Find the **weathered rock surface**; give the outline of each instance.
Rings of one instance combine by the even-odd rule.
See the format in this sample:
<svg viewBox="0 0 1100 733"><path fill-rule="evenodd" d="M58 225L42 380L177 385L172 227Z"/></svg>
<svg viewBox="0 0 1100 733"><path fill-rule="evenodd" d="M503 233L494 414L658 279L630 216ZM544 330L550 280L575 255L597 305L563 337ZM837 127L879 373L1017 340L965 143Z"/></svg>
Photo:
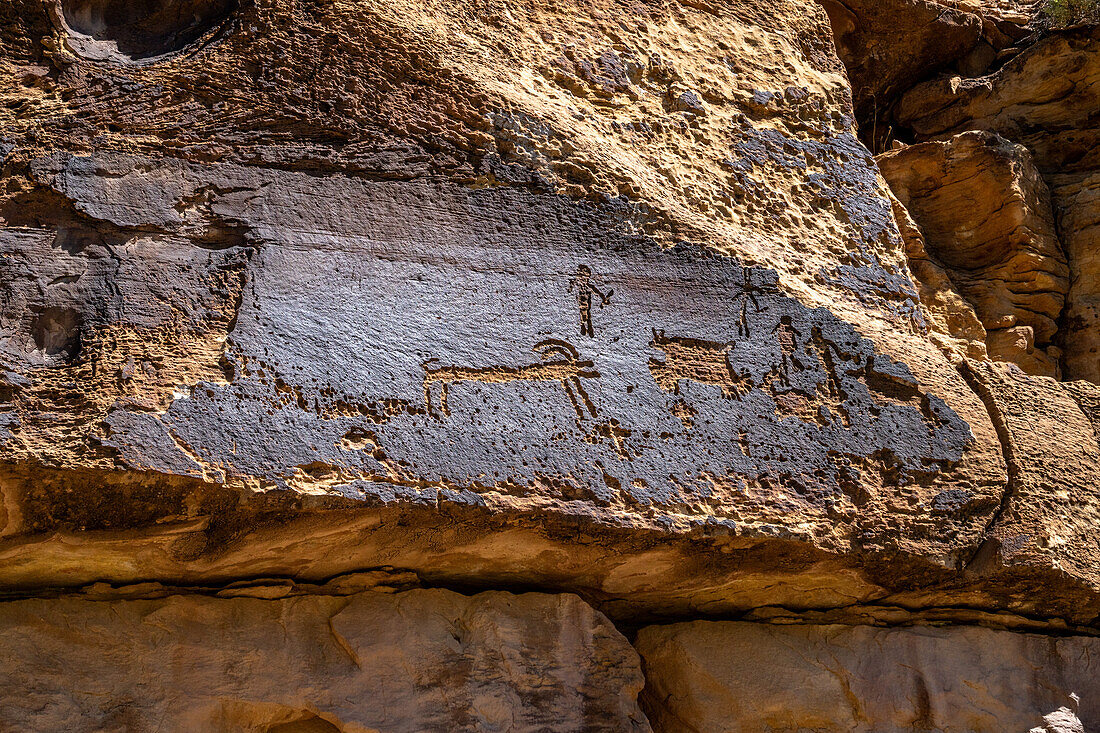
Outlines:
<svg viewBox="0 0 1100 733"><path fill-rule="evenodd" d="M904 205L891 193L892 208L902 237L909 268L915 283L929 323L929 337L947 353L956 357L987 360L986 331L974 310L974 306L960 294L948 271L936 258L929 254L922 232Z"/></svg>
<svg viewBox="0 0 1100 733"><path fill-rule="evenodd" d="M94 61L68 21L54 21L56 72L19 89L35 103L9 114L3 235L6 468L3 583L18 587L156 578L182 583L282 574L314 580L357 569L395 565L445 581L491 584L505 578L583 592L626 609L732 611L768 604L836 606L910 587L956 587L956 572L982 543L1005 486L1003 456L985 406L929 338L883 182L852 133L847 91L820 8L794 1L766 23L758 6L732 3L719 14L680 5L637 20L630 42L598 12L575 17L595 39L576 46L554 13L487 19L454 5L329 5L306 17L266 2L241 6L190 46ZM368 40L348 25L358 13L375 14ZM343 45L327 67L308 64L340 39ZM114 107L97 90L122 84L127 92ZM284 56L289 62L253 70L244 84L241 68ZM598 537L578 551L577 527ZM716 55L680 49L685 37Z"/></svg>
<svg viewBox="0 0 1100 733"><path fill-rule="evenodd" d="M25 729L139 730L146 720L179 730L644 730L637 659L607 618L629 627L708 616L754 621L752 635L780 639L779 624L799 623L807 661L840 644L869 702L822 707L820 726L933 721L929 726L1076 726L1092 720L1070 698L1100 616L1097 479L1100 387L1030 376L989 356L1055 375L1061 345L1069 375L1081 376L1091 352L1091 112L1095 33L1068 30L1021 51L1014 3L851 3L833 13L848 70L836 58L827 12L810 0L566 4L384 0L155 0L14 0L0 9L0 612L1 719ZM687 716L650 694L657 730L753 729L763 713L722 711L727 688L650 654L655 633L642 631L652 689L673 684ZM933 81L907 93L884 133L922 141L885 159L897 197L857 135L850 77L863 115L868 91L888 104L908 86L947 66L985 80ZM998 707L928 671L957 668L963 681L981 676L946 639L956 632L1006 666L995 685L1023 684L1026 693ZM742 642L691 630L705 666ZM942 703L907 702L877 680L882 669ZM416 585L541 591L542 595L411 590ZM958 134L987 127L1029 147L1033 158L989 136ZM1064 672L1045 695L1031 668ZM809 697L769 707L811 716ZM990 627L930 633L917 627L942 623ZM759 689L767 705L791 691Z"/></svg>
<svg viewBox="0 0 1100 733"><path fill-rule="evenodd" d="M978 44L982 34L982 21L979 15L926 0L820 0L829 16L838 55L845 64L851 83L856 114L863 123L868 139L876 139L890 127L890 108L903 92L969 52Z"/></svg>
<svg viewBox="0 0 1100 733"><path fill-rule="evenodd" d="M991 75L979 79L941 78L918 86L906 94L896 110L899 123L911 129L918 139L941 138L963 130L988 130L1027 147L1037 167L1046 175L1058 221L1058 232L1069 260L1070 282L1059 345L1064 352L1063 362L1065 377L1100 382L1100 360L1097 356L1099 323L1095 306L1100 288L1093 270L1093 224L1100 216L1095 192L1100 160L1100 131L1095 114L1100 104L1100 28L1078 28L1049 34Z"/></svg>
<svg viewBox="0 0 1100 733"><path fill-rule="evenodd" d="M933 258L945 266L953 283L973 306L986 332L985 340L990 358L1016 363L1028 373L1058 377L1060 350L1053 343L1069 286L1067 261L1056 233L1049 190L1024 148L988 133L963 133L943 142L924 142L878 156L878 164L894 193L918 224L926 247Z"/></svg>
<svg viewBox="0 0 1100 733"><path fill-rule="evenodd" d="M926 730L960 733L996 733L1002 731L1092 731L1100 725L1098 658L1100 638L1060 638L963 627L887 629L832 626L792 626L700 621L685 624L645 627L636 641L648 679L642 700L656 730L671 733L706 731L715 733L764 730L863 731L879 733Z"/></svg>
<svg viewBox="0 0 1100 733"><path fill-rule="evenodd" d="M766 566L777 552L805 558L780 572L818 576L819 555L772 547L777 540L806 542L813 551L899 551L951 569L973 552L1000 497L999 454L992 429L980 440L985 409L956 373L956 395L944 392L969 420L846 322L785 295L771 272L685 245L664 250L644 236L619 235L596 211L504 186L474 192L431 182L376 182L220 164L204 166L102 155L31 162L34 180L72 203L72 214L134 234L115 242L85 241L78 225L8 229L11 305L9 457L57 465L57 473L11 471L5 481L11 561L1 573L10 584L137 580L151 567L175 580L307 572L311 578L387 563L433 573L452 566L423 560L418 541L408 541L405 556L358 534L378 518L334 517L324 537L264 538L255 525L315 509L382 505L420 511L423 526L446 524L438 509L453 506L468 522L494 511L544 527L543 512L568 525L583 520L660 536L719 535L709 554L743 549ZM151 556L131 565L90 547L107 536L59 542L54 532L68 529L146 532ZM685 582L664 590L668 601L685 604L700 591L692 576L719 590L738 575L754 586L752 564L723 572L673 570ZM210 196L211 216L194 240L180 239L180 202ZM509 554L496 557L494 573L541 577L557 562ZM861 596L893 581L886 577L839 577L824 584ZM287 554L284 546L306 547L346 544L338 555ZM607 566L589 571L595 591L616 595ZM240 232L218 247L201 246L217 226ZM491 524L474 524L476 543L497 544ZM144 485L100 471L145 471ZM818 580L800 604L821 604ZM387 213L409 207L421 213L411 221ZM914 338L911 346L939 359L930 345ZM747 605L735 591L725 601L734 608ZM519 320L505 303L525 303ZM541 230L537 255L529 233Z"/></svg>
<svg viewBox="0 0 1100 733"><path fill-rule="evenodd" d="M1100 98L1100 56L1096 53L1100 40L1100 29L1081 28L1050 34L1028 48L992 74L974 79L946 76L917 86L904 95L896 110L897 122L914 133L918 139L939 138L967 130L992 131L1027 147L1042 172L1094 169L1100 165L1100 149L1095 114Z"/></svg>
<svg viewBox="0 0 1100 733"><path fill-rule="evenodd" d="M33 731L262 731L266 733L319 733L329 731L650 731L636 701L643 682L637 655L625 638L603 617L574 596L491 592L469 597L434 588L390 594L367 592L345 597L313 595L277 600L176 595L154 600L99 601L62 599L14 601L0 604L0 648L6 663L0 666L0 715L6 728Z"/></svg>
<svg viewBox="0 0 1100 733"><path fill-rule="evenodd" d="M1054 174L1049 177L1058 215L1058 222L1070 266L1070 287L1063 321L1061 338L1065 351L1064 363L1066 377L1100 383L1100 171L1078 173Z"/></svg>
<svg viewBox="0 0 1100 733"><path fill-rule="evenodd" d="M1095 577L1100 567L1100 540L1094 530L1100 520L1094 500L1100 480L1100 442L1093 406L1100 397L1100 387L1081 382L1064 385L1046 377L1028 377L1012 365L967 363L964 369L975 389L986 402L1002 439L1009 471L1008 489L991 528L991 537L970 565L980 572L988 570L1000 571L1004 566L1051 566L1057 572L1082 573ZM1044 415L1044 422L1035 421L1036 413Z"/></svg>

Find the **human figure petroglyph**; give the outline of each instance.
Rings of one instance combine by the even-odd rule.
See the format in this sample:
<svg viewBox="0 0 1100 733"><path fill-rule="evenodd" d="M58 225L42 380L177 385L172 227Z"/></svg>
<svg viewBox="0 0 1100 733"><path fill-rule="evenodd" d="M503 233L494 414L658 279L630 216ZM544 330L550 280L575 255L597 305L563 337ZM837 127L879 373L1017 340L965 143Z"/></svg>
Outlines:
<svg viewBox="0 0 1100 733"><path fill-rule="evenodd" d="M731 311L737 314L736 323L739 338L747 339L751 336L750 329L750 320L748 306L751 301L754 314L761 312L761 305L757 293L765 294L774 289L774 285L770 287L751 276L749 270L743 270L739 291L733 298L731 302Z"/></svg>
<svg viewBox="0 0 1100 733"><path fill-rule="evenodd" d="M747 299L742 295L735 299L734 303L740 302L740 311L737 320L738 336L744 338L748 338L750 334L748 322L747 305Z"/></svg>
<svg viewBox="0 0 1100 733"><path fill-rule="evenodd" d="M575 277L571 279L569 286L570 293L576 286L580 316L581 336L594 337L594 332L592 320L592 295L598 295L601 307L609 303L614 291L610 289L605 295L593 284L591 268L583 264L578 267Z"/></svg>
<svg viewBox="0 0 1100 733"><path fill-rule="evenodd" d="M798 360L795 354L801 333L794 327L790 316L782 316L779 323L772 331L780 348L784 369L790 369L789 361L793 361L794 365L800 369L804 368L803 364Z"/></svg>
<svg viewBox="0 0 1100 733"><path fill-rule="evenodd" d="M457 382L470 381L486 383L503 383L517 381L556 381L562 384L580 420L587 415L595 417L597 413L596 408L584 388L581 379L592 379L600 376L592 361L581 359L578 351L570 343L556 339L547 339L535 345L531 350L543 357L541 362L517 367L499 366L477 367L455 366L439 366L439 359L430 359L422 364L425 373L423 381L425 400L429 414L433 412L432 384L440 383L439 407L444 416L449 416L448 395L451 385Z"/></svg>
<svg viewBox="0 0 1100 733"><path fill-rule="evenodd" d="M783 353L788 354L793 353L797 345L797 338L800 334L798 330L792 325L792 318L789 316L782 316L779 323L772 331L776 335L776 339Z"/></svg>

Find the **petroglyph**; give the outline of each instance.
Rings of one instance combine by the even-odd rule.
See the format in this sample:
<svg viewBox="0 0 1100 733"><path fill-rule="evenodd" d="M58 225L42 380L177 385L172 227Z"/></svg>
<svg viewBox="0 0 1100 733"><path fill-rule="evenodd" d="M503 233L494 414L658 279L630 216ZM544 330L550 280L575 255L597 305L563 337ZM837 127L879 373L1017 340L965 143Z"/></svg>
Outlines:
<svg viewBox="0 0 1100 733"><path fill-rule="evenodd" d="M923 390L906 366L883 356L850 325L822 308L808 308L780 290L776 274L688 244L665 249L641 236L627 235L566 202L497 186L469 192L414 182L372 182L267 170L263 188L251 181L252 171L224 165L201 172L222 191L249 190L239 202L229 193L212 204L231 212L258 245L249 261L248 283L224 354L230 384L202 383L163 412L113 411L102 443L135 464L216 465L227 473L278 486L312 480L299 466L338 465L325 475L322 490L365 499L485 503L487 495L542 496L675 513L701 512L699 521L729 523L812 505L826 524L881 494L924 485L959 461L971 440L969 427L942 399ZM417 217L393 217L396 200L418 202ZM91 184L73 174L71 191ZM301 207L305 199L327 202L325 207ZM189 446L193 457L181 455L177 440ZM593 305L604 306L593 329ZM583 342L574 347L580 317Z"/></svg>
<svg viewBox="0 0 1100 733"><path fill-rule="evenodd" d="M578 267L576 275L570 282L569 287L570 292L576 289L580 319L581 335L590 337L594 336L594 331L592 319L593 294L600 299L599 306L603 307L609 303L614 291L610 289L605 295L593 282L593 275L589 266L583 264Z"/></svg>
<svg viewBox="0 0 1100 733"><path fill-rule="evenodd" d="M733 342L722 343L687 337L670 337L654 329L650 345L664 352L665 358L661 360L650 358L649 367L655 381L663 390L676 395L680 395L680 381L687 380L718 386L724 398L734 398L740 396L744 388L741 377L736 374L729 358L730 350L735 346Z"/></svg>
<svg viewBox="0 0 1100 733"><path fill-rule="evenodd" d="M805 335L795 327L791 316L781 316L778 324L771 331L780 359L764 372L763 379L756 382L747 368L737 369L731 358L737 341L718 342L686 336L667 336L664 331L654 330L650 346L662 350L665 359L649 358L649 369L661 390L680 397L682 383L686 381L718 387L725 399L741 399L750 390L762 390L774 399L776 412L782 416L792 416L805 421L826 424L836 420L848 428L851 424L839 370L843 369L844 377L858 380L872 396L871 414L879 414L883 404L910 404L911 398L923 396L912 383L881 374L875 370L873 356L862 362L852 354L843 352L822 335L820 327L815 326ZM670 411L690 427L695 412L682 398L670 405ZM808 392L803 385L808 381L814 382L814 389ZM796 383L790 376L797 371Z"/></svg>
<svg viewBox="0 0 1100 733"><path fill-rule="evenodd" d="M505 383L515 381L559 381L570 398L579 419L583 419L586 414L596 417L596 409L581 383L582 378L599 378L599 372L594 370L592 361L581 360L579 352L570 343L556 339L547 339L535 345L531 350L543 357L543 362L516 367L500 366L479 367L439 366L438 358L429 360L422 365L424 372L424 393L426 407L430 413L433 407L431 388L434 383L440 384L439 407L443 414L449 417L448 395L451 385L457 382Z"/></svg>

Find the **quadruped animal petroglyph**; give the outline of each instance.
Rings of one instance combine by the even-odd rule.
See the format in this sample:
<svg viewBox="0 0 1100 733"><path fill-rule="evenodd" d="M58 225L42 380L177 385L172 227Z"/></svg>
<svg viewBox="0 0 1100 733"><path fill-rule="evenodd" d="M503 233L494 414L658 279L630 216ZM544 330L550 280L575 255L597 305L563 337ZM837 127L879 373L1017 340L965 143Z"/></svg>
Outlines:
<svg viewBox="0 0 1100 733"><path fill-rule="evenodd" d="M504 383L516 381L551 382L560 382L573 405L579 419L583 419L585 415L596 416L596 409L580 380L599 378L599 372L593 369L593 361L582 360L576 348L566 341L555 339L547 339L535 345L531 350L544 358L542 362L515 367L500 365L483 367L449 366L440 365L439 359L430 359L422 364L425 405L429 412L433 411L432 384L439 384L439 408L443 415L449 416L448 393L453 384L465 381L488 383Z"/></svg>
<svg viewBox="0 0 1100 733"><path fill-rule="evenodd" d="M650 345L664 353L664 359L649 358L649 367L655 382L665 391L679 396L681 381L688 380L718 386L723 396L729 398L739 396L743 390L739 387L742 379L735 371L729 355L735 342L716 342L684 336L666 336L665 332L653 329Z"/></svg>

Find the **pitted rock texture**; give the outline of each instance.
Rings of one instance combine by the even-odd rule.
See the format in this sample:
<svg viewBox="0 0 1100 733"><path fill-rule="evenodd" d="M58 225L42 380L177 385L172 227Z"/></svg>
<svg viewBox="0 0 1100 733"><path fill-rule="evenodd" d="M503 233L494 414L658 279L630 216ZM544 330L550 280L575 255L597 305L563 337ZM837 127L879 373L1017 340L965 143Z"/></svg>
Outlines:
<svg viewBox="0 0 1100 733"><path fill-rule="evenodd" d="M1100 479L1100 442L1098 438L1095 405L1100 396L1100 387L1084 382L1062 384L1049 378L1027 376L1012 364L967 363L962 368L987 405L1003 441L1008 469L1008 488L990 529L992 534L970 565L977 572L1001 572L1005 566L1047 566L1053 573L1082 573L1100 581L1100 543L1093 528L1100 519L1094 499Z"/></svg>
<svg viewBox="0 0 1100 733"><path fill-rule="evenodd" d="M636 644L645 666L647 683L642 702L656 729L667 733L710 731L717 733L758 730L898 733L915 730L933 730L948 733L993 733L1006 730L1071 732L1095 729L1099 725L1097 659L1100 642L1097 638L1057 638L964 627L889 629L831 626L789 626L701 621L685 624L646 627L639 632Z"/></svg>
<svg viewBox="0 0 1100 733"><path fill-rule="evenodd" d="M140 580L142 564L177 582L225 579L242 572L322 576L387 563L467 582L478 573L451 561L434 568L415 538L365 541L354 533L393 514L453 538L448 511L472 524L460 544L486 559L483 572L615 596L611 603L681 609L703 590L715 611L783 600L814 607L907 589L917 563L923 588L948 584L981 544L1005 488L1004 458L986 407L931 340L882 178L853 133L848 93L820 8L796 1L778 16L754 3L728 3L720 13L678 4L633 16L629 37L600 10L564 15L528 8L521 17L444 4L332 3L298 13L279 3L243 3L206 39L158 58L93 61L81 55L70 26L54 24L54 46L36 60L13 54L23 108L8 108L4 245L14 296L5 303L4 474L6 576L11 585ZM684 536L702 540L701 558L748 552L739 569L714 571L677 544L658 550L679 584L651 585L620 568L593 567L568 578L545 556L492 552L494 532L511 517L536 546L563 552L574 523L608 532L588 558ZM341 553L311 558L324 526ZM128 560L122 539L80 532L121 531L142 560ZM867 562L877 553L901 554L895 566ZM103 104L102 86L119 91L118 105ZM39 62L57 65L57 73L36 76ZM767 569L777 556L798 559Z"/></svg>
<svg viewBox="0 0 1100 733"><path fill-rule="evenodd" d="M731 0L706 8L677 3L650 7L625 6L610 0L581 9L511 8L508 13L447 2L350 1L289 6L269 0L243 3L211 40L152 63L94 63L79 56L71 30L50 18L38 0L18 0L26 19L45 40L45 51L12 53L4 97L14 102L0 114L12 145L50 151L117 150L189 159L405 179L439 176L471 186L509 185L610 202L617 216L667 242L689 238L779 271L808 299L861 313L865 301L892 313L913 311L880 181L865 164L869 157L854 136L844 69L834 54L825 13L811 0L772 2ZM118 96L119 104L104 104L101 84Z"/></svg>
<svg viewBox="0 0 1100 733"><path fill-rule="evenodd" d="M1014 362L1030 374L1059 376L1061 350L1053 344L1069 286L1068 265L1056 232L1049 191L1026 150L989 133L963 133L944 142L925 142L880 155L877 161L891 188L918 225L927 251L946 268L953 283L973 306L986 331L985 341L991 359Z"/></svg>
<svg viewBox="0 0 1100 733"><path fill-rule="evenodd" d="M0 713L6 726L31 731L260 731L267 733L586 730L615 732L651 730L636 701L643 683L638 657L625 638L603 617L574 596L491 592L468 597L438 589L389 594L368 592L345 597L313 595L277 600L176 595L154 600L102 601L55 599L0 603L0 648L6 661L0 673Z"/></svg>
<svg viewBox="0 0 1100 733"><path fill-rule="evenodd" d="M257 68L243 85L241 59L266 59L254 38L291 60L347 36L350 5L336 4L298 16L280 6L252 3L234 10L216 34L176 55L94 63L76 54L71 28L58 24L49 54L12 53L23 107L6 109L8 197L3 208L13 290L6 330L4 517L6 582L16 585L140 579L143 565L180 583L278 571L315 578L386 562L469 583L478 573L452 560L433 567L415 541L380 532L377 543L354 534L394 513L473 550L493 578L517 576L614 597L623 608L682 611L702 591L714 612L776 602L814 607L911 591L966 587L956 573L982 545L1008 485L1002 448L985 404L938 349L908 270L886 187L852 133L845 83L828 51L825 18L813 5L792 4L780 30L763 22L756 5L731 4L722 15L680 5L638 20L659 60L639 47L601 55L556 40L560 16L498 17L492 23L525 28L507 53L487 46L484 18L450 6L370 6L379 56L356 40L308 79L312 97L288 98L307 63ZM534 546L564 553L572 522L646 535L608 534L569 577L546 555L494 555L492 535L509 515L528 524L520 533ZM700 557L746 552L739 569L717 571L678 544L659 550L672 585L654 586L622 568L584 566L619 546L633 552L684 533L704 541ZM699 193L717 172L741 193L725 209ZM407 29L434 13L471 33L423 35ZM726 53L719 67L677 48L683 34ZM421 122L380 101L427 94ZM1048 597L1059 608L1092 581L1075 574ZM674 185L621 187L621 180L649 181L655 164ZM988 602L1003 610L1019 603L1012 588L998 588ZM325 525L341 552L313 558ZM102 85L127 90L118 107L101 104ZM578 20L617 44L599 13ZM530 84L502 85L500 69L518 69ZM761 51L741 56L729 38L749 39ZM327 99L338 72L351 96ZM442 509L476 526L455 533ZM154 137L176 140L168 157ZM136 118L147 137L127 136ZM619 117L641 115L627 131ZM373 62L348 66L357 52Z"/></svg>
<svg viewBox="0 0 1100 733"><path fill-rule="evenodd" d="M107 411L100 440L126 466L213 480L387 501L506 503L513 498L555 506L574 504L659 522L727 523L735 530L787 536L781 516L797 510L810 536L827 534L843 517L864 522L893 480L918 492L911 500L931 507L936 494L918 488L959 463L972 439L969 428L937 395L925 393L906 366L889 359L823 308L810 310L779 292L774 274L687 246L664 250L643 238L597 236L599 221L529 194L494 188L474 194L432 185L371 183L272 173L259 180L253 171L234 167L122 173L151 167L148 162L73 159L56 180L84 209L119 223L154 219L176 202L156 199L166 179L188 188L194 175L231 194L213 199L212 209L242 228L258 251L248 259L248 277L222 359L233 379L199 380L162 411L126 400ZM421 214L412 221L386 220L395 207L415 206ZM86 170L119 171L106 181ZM790 499L777 504L776 488Z"/></svg>
<svg viewBox="0 0 1100 733"><path fill-rule="evenodd" d="M979 548L1002 493L1002 457L985 406L928 342L913 338L915 372L823 307L809 308L784 292L775 274L690 243L668 248L620 226L601 208L509 187L470 190L438 181L383 181L102 154L35 159L27 166L39 189L21 199L22 226L10 227L14 291L5 430L12 459L53 464L50 480L16 469L3 480L11 561L3 576L14 585L139 579L142 573L107 543L99 556L84 542L57 541L56 530L133 530L154 554L141 561L174 580L225 578L236 572L330 575L366 565L393 564L470 583L470 570L425 562L412 539L404 553L356 537L363 517L338 518L337 509L393 505L434 515L444 506L543 523L581 521L668 537L684 534L716 538L705 554L751 549L751 562L713 575L682 560L680 548L662 552L679 583L653 593L646 583L615 578L621 569L588 567L582 577L548 576L556 586L605 593L626 587L660 609L698 603L702 591L716 611L779 601L816 606L893 592L912 577L906 565L828 579L840 567L863 564L857 552L904 552L936 569L923 583L940 585ZM348 551L318 559L301 552L271 554L255 525L321 510ZM510 554L498 556L491 572L546 578L554 563ZM950 374L955 389L927 391L917 374ZM294 547L317 547L320 540L283 528ZM775 573L765 564L778 554L798 558ZM49 331L38 314L73 313ZM494 525L483 524L475 551L483 555ZM767 545L774 540L806 542L809 552ZM101 382L89 400L72 385ZM158 276L117 276L152 266ZM822 551L845 556L823 564Z"/></svg>
<svg viewBox="0 0 1100 733"><path fill-rule="evenodd" d="M899 57L850 45L893 32L866 25L846 42L886 98L946 67L1002 85L983 98L978 81L933 81L907 93L881 137L949 138L978 124L981 104L1017 94L1035 59L1065 73L1025 110L1017 128L1054 192L1054 216L1028 209L1042 194L1022 155L994 161L997 203L1023 189L1019 221L988 215L1004 292L977 299L919 201L936 195L893 196L857 131L853 95L823 8L808 0L566 4L387 0L48 0L11 0L0 16L0 452L0 623L4 717L27 729L133 729L360 730L646 730L637 657L617 630L702 617L752 620L742 638L788 623L855 624L846 634L866 640L871 625L971 624L976 646L1006 653L1005 687L1033 668L1063 670L1071 683L1090 670L1075 658L1100 618L1096 478L1100 394L1086 383L1060 384L987 359L1001 354L988 302L1030 327L1049 360L1067 332L1059 303L1016 298L1017 249L1058 261L1049 230L1085 220L1088 186L1052 175L1091 176L1091 150L1074 157L1061 124L1088 126L1093 36L1080 28L1014 51L1010 16L975 3L903 3L904 17L866 3L863 19L923 18ZM986 714L987 701L923 682L941 666L979 677L935 631L900 636L907 673L885 664L864 674L871 714L822 707L836 722L1003 720L1038 728L1091 721L1059 681ZM669 714L669 695L648 695L657 729L717 730L754 721L695 699L699 676L690 669L676 683L691 712ZM959 717L874 687L886 668L908 689L935 691ZM711 663L741 642L690 632ZM861 640L847 665L880 658ZM667 684L652 656L649 689ZM798 648L817 655L812 626Z"/></svg>

